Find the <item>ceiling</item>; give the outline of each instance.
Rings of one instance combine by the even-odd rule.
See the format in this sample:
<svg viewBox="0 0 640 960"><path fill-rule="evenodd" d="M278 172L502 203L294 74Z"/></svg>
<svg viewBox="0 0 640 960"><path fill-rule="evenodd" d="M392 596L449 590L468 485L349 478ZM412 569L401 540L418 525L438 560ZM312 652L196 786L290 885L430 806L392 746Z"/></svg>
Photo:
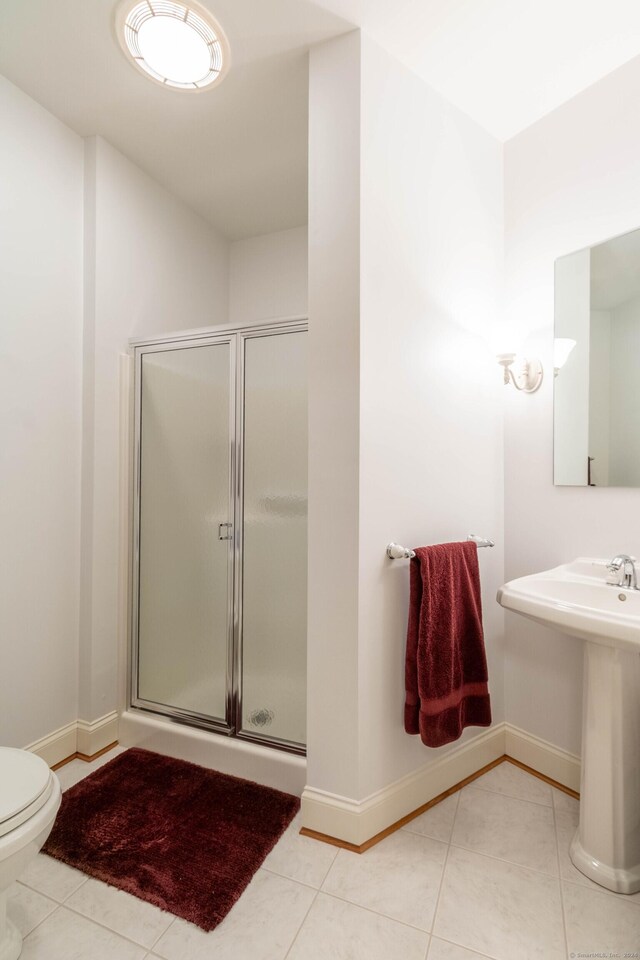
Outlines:
<svg viewBox="0 0 640 960"><path fill-rule="evenodd" d="M126 61L114 34L114 0L0 0L0 72L83 137L98 133L232 240L297 226L307 222L308 47L353 27L307 0L204 0L227 33L232 53L231 70L220 86L198 93L165 89L151 82Z"/></svg>
<svg viewBox="0 0 640 960"><path fill-rule="evenodd" d="M232 239L284 229L307 222L307 53L309 46L358 26L499 140L508 139L640 52L640 4L635 0L265 0L202 0L226 30L232 51L232 69L219 87L194 95L158 87L136 71L125 59L112 32L116 0L0 0L0 72L84 137L98 133Z"/></svg>
<svg viewBox="0 0 640 960"><path fill-rule="evenodd" d="M318 5L354 23L502 142L513 136L624 63L640 54L640 4L635 0L315 0Z"/></svg>

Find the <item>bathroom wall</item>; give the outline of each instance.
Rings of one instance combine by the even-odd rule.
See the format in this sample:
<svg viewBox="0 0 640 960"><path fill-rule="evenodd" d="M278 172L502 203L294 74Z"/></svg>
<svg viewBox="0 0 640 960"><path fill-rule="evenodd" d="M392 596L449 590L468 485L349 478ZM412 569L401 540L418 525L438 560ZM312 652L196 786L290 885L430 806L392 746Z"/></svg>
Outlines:
<svg viewBox="0 0 640 960"><path fill-rule="evenodd" d="M505 147L505 264L506 270L505 315L510 331L518 336L527 351L544 359L546 377L539 392L528 397L505 387L505 507L506 577L511 578L541 570L583 555L610 557L617 551L640 554L640 489L620 488L554 487L552 467L554 259L640 226L640 195L637 172L640 162L640 130L635 93L640 83L640 58L635 58L507 143ZM582 642L549 631L514 615L507 617L506 715L509 722L568 751L579 754L582 692Z"/></svg>
<svg viewBox="0 0 640 960"><path fill-rule="evenodd" d="M307 786L348 797L359 797L358 581L359 567L360 278L360 32L355 32L315 47L310 51L309 100L309 354L308 601Z"/></svg>
<svg viewBox="0 0 640 960"><path fill-rule="evenodd" d="M211 226L164 189L100 137L87 140L87 228L85 338L85 377L83 437L84 449L83 492L80 716L93 721L116 708L118 598L119 356L127 351L129 338L226 322L228 313L228 244Z"/></svg>
<svg viewBox="0 0 640 960"><path fill-rule="evenodd" d="M310 215L309 219L310 345L310 482L309 673L310 679L308 784L319 804L329 793L348 805L441 758L449 748L430 750L403 731L404 659L409 572L407 562L387 560L384 549L391 539L410 545L464 539L470 531L495 538L497 547L479 552L495 721L503 720L502 615L494 594L502 579L502 385L493 354L502 269L502 146L365 36L353 33L313 49L310 64Z"/></svg>
<svg viewBox="0 0 640 960"><path fill-rule="evenodd" d="M391 539L410 546L463 539L471 532L496 539L496 548L478 551L494 723L503 720L503 615L494 598L503 576L502 385L494 357L502 278L503 234L502 145L365 36L362 44L360 411L360 505L359 635L360 651L361 791L365 796L445 753L449 748L429 749L403 731L402 718L408 577L408 563L388 561L384 548ZM465 741L482 731L471 728L464 733Z"/></svg>
<svg viewBox="0 0 640 960"><path fill-rule="evenodd" d="M307 316L307 226L300 227L241 240L230 244L229 289L229 323L235 324L278 317Z"/></svg>
<svg viewBox="0 0 640 960"><path fill-rule="evenodd" d="M3 144L0 154L0 460L1 467L0 534L3 561L0 579L0 744L21 747L75 721L78 715L78 594L80 523L80 471L82 344L83 141L4 78L0 77L0 122Z"/></svg>

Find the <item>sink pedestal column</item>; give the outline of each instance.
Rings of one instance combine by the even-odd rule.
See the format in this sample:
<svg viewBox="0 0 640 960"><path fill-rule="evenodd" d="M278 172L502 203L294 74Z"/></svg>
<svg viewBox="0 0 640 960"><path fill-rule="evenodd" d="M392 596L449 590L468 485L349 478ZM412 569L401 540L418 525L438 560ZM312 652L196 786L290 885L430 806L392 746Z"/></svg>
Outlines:
<svg viewBox="0 0 640 960"><path fill-rule="evenodd" d="M585 647L580 822L570 849L571 860L582 873L597 883L615 892L629 894L640 891L640 653L587 641Z"/></svg>

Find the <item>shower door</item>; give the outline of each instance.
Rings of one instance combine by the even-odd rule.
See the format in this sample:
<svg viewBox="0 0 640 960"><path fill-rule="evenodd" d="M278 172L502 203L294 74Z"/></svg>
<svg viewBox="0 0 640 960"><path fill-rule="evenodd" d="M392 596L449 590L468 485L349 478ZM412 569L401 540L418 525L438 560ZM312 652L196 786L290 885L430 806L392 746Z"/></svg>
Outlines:
<svg viewBox="0 0 640 960"><path fill-rule="evenodd" d="M241 737L304 744L306 735L307 510L307 333L295 331L269 335L250 335L241 337L240 408L243 412L239 473L241 480L241 531L238 652L241 656L240 685L236 710L236 727Z"/></svg>
<svg viewBox="0 0 640 960"><path fill-rule="evenodd" d="M299 322L229 332L224 335L136 345L136 381L131 706L234 736L304 753L306 710L307 379L305 326Z"/></svg>
<svg viewBox="0 0 640 960"><path fill-rule="evenodd" d="M151 347L138 354L138 432L137 589L134 594L134 631L137 635L137 670L133 703L158 712L204 720L222 728L229 729L227 700L232 668L230 599L233 567L233 528L232 465L233 405L230 401L234 369L234 342L229 338L198 344Z"/></svg>

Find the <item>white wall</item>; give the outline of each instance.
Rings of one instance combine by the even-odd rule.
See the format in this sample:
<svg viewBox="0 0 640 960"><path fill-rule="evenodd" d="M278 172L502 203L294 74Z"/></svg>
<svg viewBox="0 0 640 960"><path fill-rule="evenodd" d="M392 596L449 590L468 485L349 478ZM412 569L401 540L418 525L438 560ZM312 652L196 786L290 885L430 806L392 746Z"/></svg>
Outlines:
<svg viewBox="0 0 640 960"><path fill-rule="evenodd" d="M85 369L83 442L87 453L83 478L82 562L85 579L81 617L81 718L92 721L116 708L117 663L119 398L118 355L127 351L129 338L226 322L228 311L228 245L209 225L100 138L87 141L87 219L95 231L95 243L88 244L85 340L90 346Z"/></svg>
<svg viewBox="0 0 640 960"><path fill-rule="evenodd" d="M511 578L544 569L582 555L612 557L618 550L638 555L640 551L640 489L559 487L553 485L552 421L553 265L558 257L638 227L640 223L640 192L638 188L640 137L636 98L629 94L640 86L640 59L636 58L507 143L505 149L506 315L511 327L528 337L527 351L542 356L547 374L540 391L530 396L509 391L506 401L505 471L506 577ZM561 636L514 615L508 617L508 649L506 665L506 716L511 722L569 751L579 752L582 691L582 642Z"/></svg>
<svg viewBox="0 0 640 960"><path fill-rule="evenodd" d="M241 324L256 320L294 316L306 316L308 307L307 278L307 226L296 228L237 241L230 245L229 282L229 324Z"/></svg>
<svg viewBox="0 0 640 960"><path fill-rule="evenodd" d="M310 396L309 739L308 786L358 800L442 756L448 749L430 750L403 730L404 664L409 571L406 563L385 558L385 544L394 539L409 545L464 539L471 531L496 538L497 548L480 552L494 717L503 720L502 615L494 594L502 579L502 385L493 354L494 329L498 316L502 262L502 166L500 145L369 39L353 33L312 50L310 68Z"/></svg>
<svg viewBox="0 0 640 960"><path fill-rule="evenodd" d="M358 723L359 431L360 405L360 33L354 32L313 48L310 53L309 128L309 333L308 624L307 785L351 797L359 796Z"/></svg>
<svg viewBox="0 0 640 960"><path fill-rule="evenodd" d="M502 385L494 354L502 275L502 149L499 143L367 37L362 40L360 422L360 549L359 598L361 795L367 795L449 751L450 747L431 750L403 730L404 664L409 573L407 562L389 562L384 551L390 539L410 546L464 539L471 532L496 539L496 548L479 550L486 640L494 722L503 720L503 615L494 598L503 576L502 513ZM483 731L470 727L464 734L465 741Z"/></svg>
<svg viewBox="0 0 640 960"><path fill-rule="evenodd" d="M0 744L22 747L77 719L79 530L82 330L83 141L5 79L0 77L0 350L0 540L3 560L0 575Z"/></svg>

